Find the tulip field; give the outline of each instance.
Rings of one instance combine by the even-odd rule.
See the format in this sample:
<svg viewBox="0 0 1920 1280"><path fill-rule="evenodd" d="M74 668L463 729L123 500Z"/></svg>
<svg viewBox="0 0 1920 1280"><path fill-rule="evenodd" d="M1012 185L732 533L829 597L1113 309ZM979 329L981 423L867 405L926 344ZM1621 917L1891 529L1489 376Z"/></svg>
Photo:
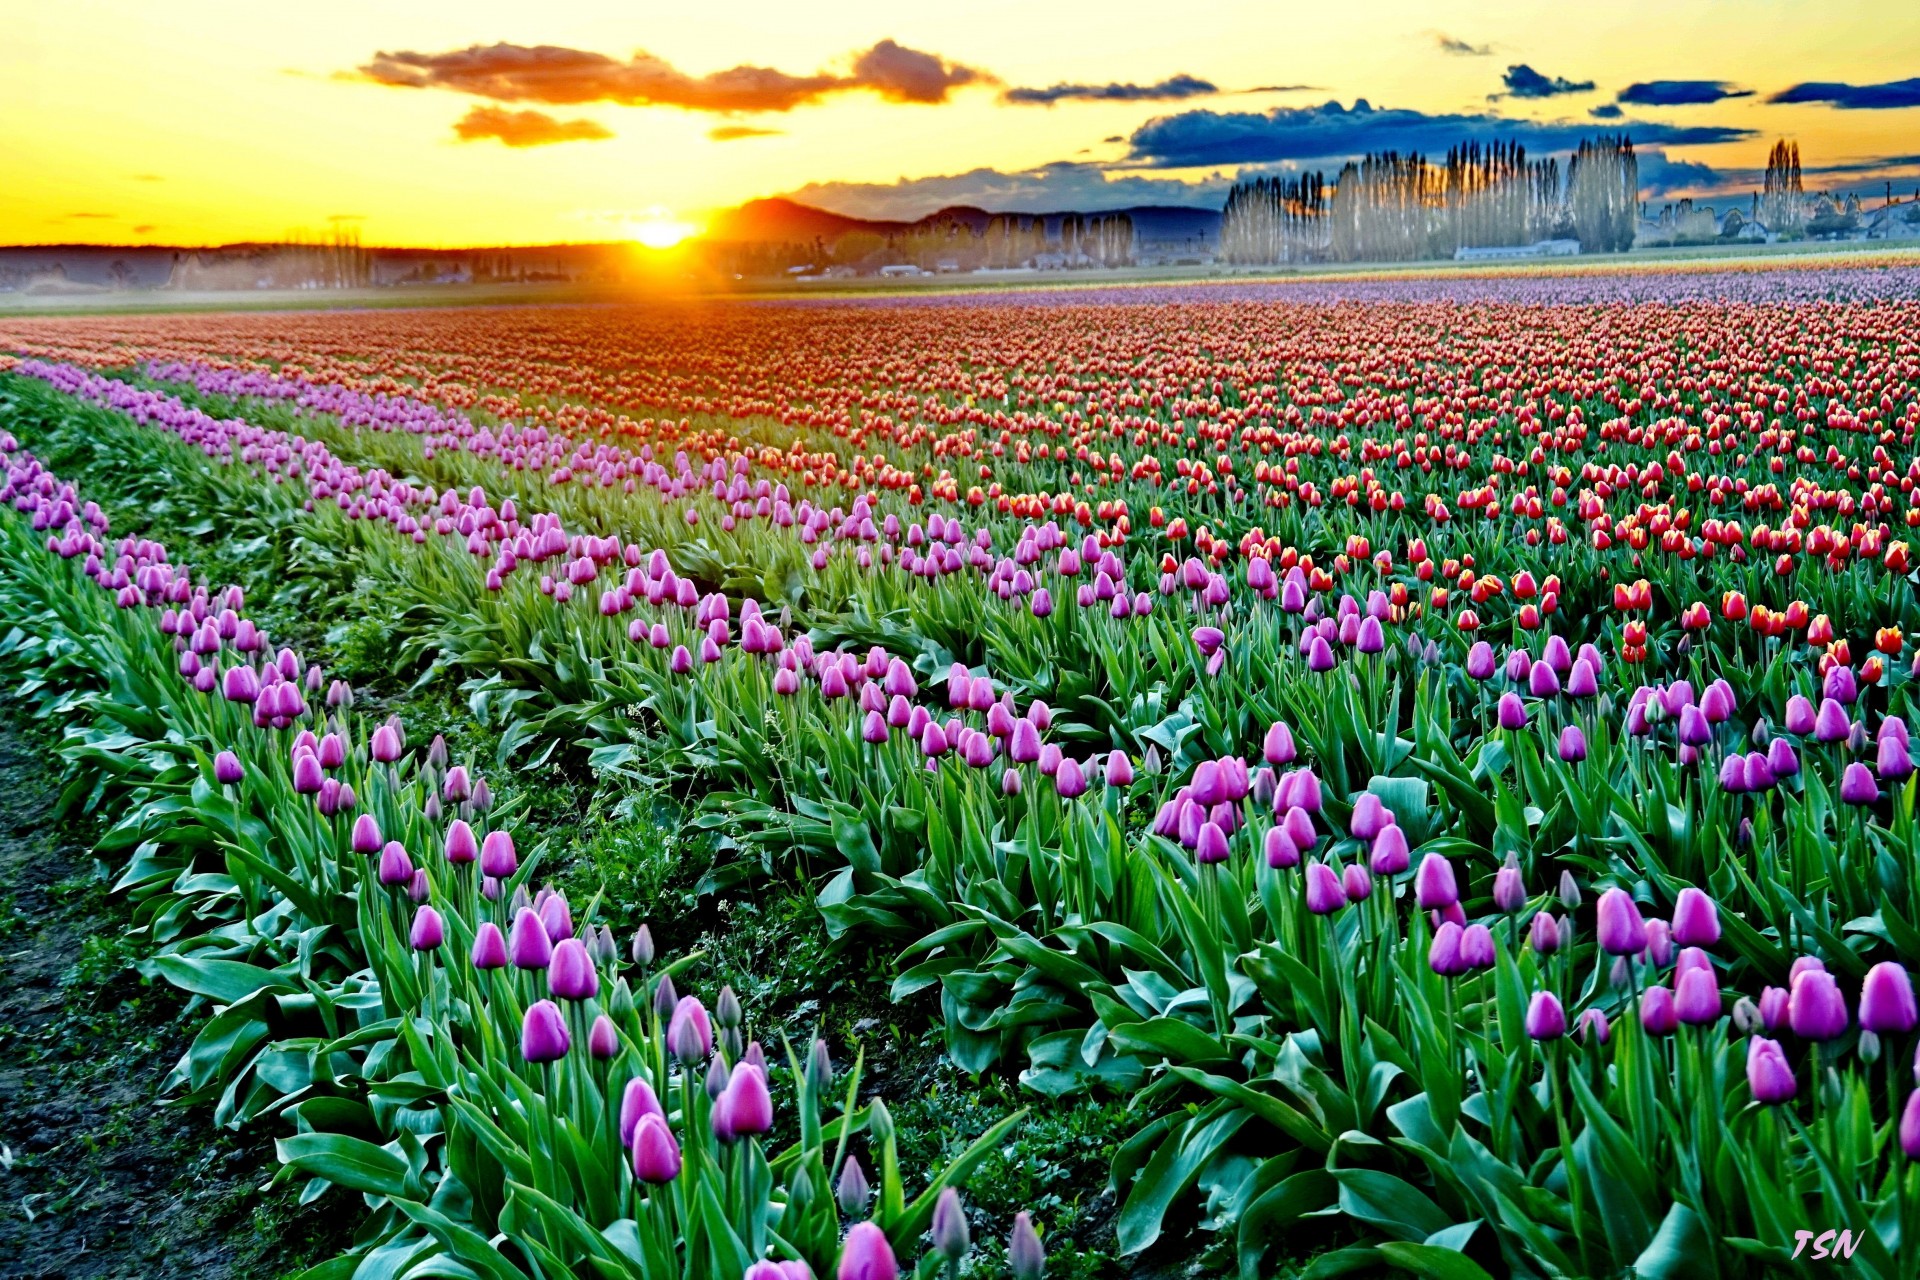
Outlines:
<svg viewBox="0 0 1920 1280"><path fill-rule="evenodd" d="M173 1098L278 1143L268 1181L357 1224L311 1278L755 1280L1082 1276L1710 1277L1920 1274L1920 845L1909 722L1920 707L1920 261L1885 254L1743 267L1493 273L937 296L336 312L0 318L0 671L9 699L42 722L134 926L142 974L194 998L194 1038L169 1079ZM687 927L782 893L805 900L799 969L834 975L841 993L802 1009L736 995ZM953 1141L919 1141L898 1113L915 1086L868 1072L888 1022L927 1041L990 1118ZM1017 1143L1094 1122L1115 1130L1095 1182L1021 1208L969 1186ZM671 839L673 894L585 856L593 826L642 805Z"/></svg>

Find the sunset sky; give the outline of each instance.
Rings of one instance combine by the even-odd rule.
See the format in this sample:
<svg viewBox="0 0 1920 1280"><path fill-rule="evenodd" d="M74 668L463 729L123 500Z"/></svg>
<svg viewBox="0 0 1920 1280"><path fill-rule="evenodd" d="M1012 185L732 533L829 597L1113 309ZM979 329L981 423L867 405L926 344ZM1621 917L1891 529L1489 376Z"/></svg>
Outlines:
<svg viewBox="0 0 1920 1280"><path fill-rule="evenodd" d="M1647 197L1750 189L1775 137L1799 141L1811 186L1911 193L1920 182L1920 6L1909 0L1627 0L1591 5L1360 0L1307 6L1261 0L1080 6L980 0L965 6L852 2L678 5L337 0L326 7L211 1L64 0L55 6L9 0L0 50L0 242L212 243L320 232L347 217L369 244L512 244L619 239L705 218L749 198L783 193L852 214L911 217L954 202L1004 209L1110 208L1135 203L1218 204L1236 173L1337 167L1344 156L1385 147L1438 154L1456 137L1519 137L1535 153L1567 150L1580 135L1624 127L1640 149Z"/></svg>

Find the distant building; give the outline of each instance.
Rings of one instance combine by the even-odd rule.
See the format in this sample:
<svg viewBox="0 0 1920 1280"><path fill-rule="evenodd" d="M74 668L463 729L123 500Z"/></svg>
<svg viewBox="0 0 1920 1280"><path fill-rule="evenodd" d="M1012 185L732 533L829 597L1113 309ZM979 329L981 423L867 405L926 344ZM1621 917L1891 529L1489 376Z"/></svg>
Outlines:
<svg viewBox="0 0 1920 1280"><path fill-rule="evenodd" d="M1454 258L1459 261L1522 259L1578 255L1582 249L1578 239L1549 239L1526 245L1463 247L1456 250Z"/></svg>
<svg viewBox="0 0 1920 1280"><path fill-rule="evenodd" d="M927 274L918 265L896 263L880 266L878 274L887 278L912 277Z"/></svg>

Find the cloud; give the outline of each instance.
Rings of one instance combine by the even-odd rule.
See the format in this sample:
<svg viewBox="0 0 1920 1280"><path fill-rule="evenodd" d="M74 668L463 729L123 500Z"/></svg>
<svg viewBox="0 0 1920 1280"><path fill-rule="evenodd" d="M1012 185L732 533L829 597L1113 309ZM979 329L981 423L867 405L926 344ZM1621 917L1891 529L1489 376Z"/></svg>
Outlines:
<svg viewBox="0 0 1920 1280"><path fill-rule="evenodd" d="M709 140L723 142L758 137L781 135L784 131L780 130L739 125L717 126L708 131Z"/></svg>
<svg viewBox="0 0 1920 1280"><path fill-rule="evenodd" d="M393 87L446 89L496 101L572 105L603 101L625 106L664 106L707 112L784 112L840 92L867 91L893 102L939 103L961 85L993 82L986 73L884 40L854 56L850 75L824 71L795 76L772 68L743 65L695 77L642 50L624 62L604 54L558 46L499 43L434 54L410 51L380 52L358 70L358 78Z"/></svg>
<svg viewBox="0 0 1920 1280"><path fill-rule="evenodd" d="M1662 149L1640 149L1636 154L1641 192L1646 197L1657 197L1680 192L1700 192L1717 191L1741 185L1734 171L1722 171L1703 163L1671 158Z"/></svg>
<svg viewBox="0 0 1920 1280"><path fill-rule="evenodd" d="M1077 210L1091 212L1142 205L1203 205L1218 208L1232 185L1232 178L1216 173L1193 181L1138 175L1114 175L1100 165L1068 161L1012 173L983 167L963 173L900 179L892 183L816 182L784 194L796 201L853 216L880 219L913 220L940 206L969 205L995 211Z"/></svg>
<svg viewBox="0 0 1920 1280"><path fill-rule="evenodd" d="M475 106L452 127L459 139L467 142L494 139L513 149L577 141L605 140L614 136L611 131L596 122L585 119L560 120L536 110L511 111L500 107Z"/></svg>
<svg viewBox="0 0 1920 1280"><path fill-rule="evenodd" d="M1443 32L1434 31L1430 33L1440 51L1451 56L1476 57L1490 56L1494 52L1492 44L1476 45Z"/></svg>
<svg viewBox="0 0 1920 1280"><path fill-rule="evenodd" d="M1615 120L1622 118L1624 113L1619 105L1612 103L1605 103L1590 108L1589 115L1596 119Z"/></svg>
<svg viewBox="0 0 1920 1280"><path fill-rule="evenodd" d="M1321 86L1305 84L1277 84L1252 87L1238 92L1243 94L1286 93L1309 91L1321 91Z"/></svg>
<svg viewBox="0 0 1920 1280"><path fill-rule="evenodd" d="M1616 99L1620 104L1660 107L1712 104L1726 99L1753 96L1752 90L1737 87L1725 80L1657 80L1635 83L1620 91Z"/></svg>
<svg viewBox="0 0 1920 1280"><path fill-rule="evenodd" d="M1001 96L1002 101L1012 104L1051 106L1060 101L1096 101L1119 102L1168 101L1215 95L1221 92L1215 84L1186 73L1179 73L1152 84L1111 82L1106 84L1058 83L1046 88L1018 87L1008 88Z"/></svg>
<svg viewBox="0 0 1920 1280"><path fill-rule="evenodd" d="M1359 98L1350 109L1333 100L1314 107L1276 108L1264 113L1226 113L1197 109L1149 120L1130 136L1130 156L1135 163L1164 169L1344 158L1384 150L1442 153L1450 146L1473 141L1513 140L1542 151L1568 151L1593 134L1593 125L1577 121L1539 121L1484 114L1429 114L1412 109L1376 108ZM1622 121L1611 126L1643 146L1700 145L1754 137L1752 130L1722 126L1688 126Z"/></svg>
<svg viewBox="0 0 1920 1280"><path fill-rule="evenodd" d="M1591 91L1596 87L1593 81L1574 81L1561 77L1549 77L1524 64L1512 64L1503 73L1504 93L1490 95L1489 100L1498 100L1504 97L1524 99L1543 99L1555 96Z"/></svg>
<svg viewBox="0 0 1920 1280"><path fill-rule="evenodd" d="M157 229L157 224L144 223L134 225L131 229L134 234L139 234L143 235L151 232Z"/></svg>
<svg viewBox="0 0 1920 1280"><path fill-rule="evenodd" d="M92 220L112 220L118 218L117 214L98 212L72 212L64 216L71 219Z"/></svg>
<svg viewBox="0 0 1920 1280"><path fill-rule="evenodd" d="M1878 84L1856 85L1840 82L1803 82L1771 95L1766 101L1779 104L1826 103L1841 109L1894 109L1920 106L1920 77Z"/></svg>
<svg viewBox="0 0 1920 1280"><path fill-rule="evenodd" d="M992 82L994 77L960 64L947 62L935 55L903 47L891 39L884 39L857 56L853 65L854 76L848 86L871 89L887 100L905 103L937 104L945 101L953 89L971 84Z"/></svg>

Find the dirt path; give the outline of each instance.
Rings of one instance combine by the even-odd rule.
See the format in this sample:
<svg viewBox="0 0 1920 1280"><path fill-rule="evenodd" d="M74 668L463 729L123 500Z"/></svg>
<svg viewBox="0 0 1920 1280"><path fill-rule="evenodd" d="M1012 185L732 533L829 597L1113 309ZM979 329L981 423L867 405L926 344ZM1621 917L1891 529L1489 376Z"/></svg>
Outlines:
<svg viewBox="0 0 1920 1280"><path fill-rule="evenodd" d="M187 1043L199 1015L182 1017L183 1000L171 989L146 985L130 967L139 953L124 935L128 909L96 877L83 830L52 820L60 781L42 732L0 712L0 1280L144 1280L159 1276L258 1280L288 1274L337 1253L359 1221L359 1210L335 1199L300 1211L290 1191L258 1192L275 1168L269 1133L233 1134L211 1128L206 1108L177 1109L157 1102L160 1085Z"/></svg>

